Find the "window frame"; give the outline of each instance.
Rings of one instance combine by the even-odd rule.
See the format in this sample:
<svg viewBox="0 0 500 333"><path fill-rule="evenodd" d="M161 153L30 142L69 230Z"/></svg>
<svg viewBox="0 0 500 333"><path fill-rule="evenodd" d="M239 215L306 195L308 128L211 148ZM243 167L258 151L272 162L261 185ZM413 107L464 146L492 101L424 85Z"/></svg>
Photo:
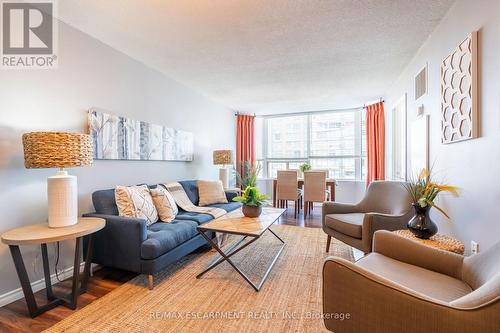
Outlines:
<svg viewBox="0 0 500 333"><path fill-rule="evenodd" d="M282 114L259 116L263 118L262 129L261 148L262 156L258 157L257 161L262 167L262 174L264 179L274 178L269 174L270 170L269 163L286 163L287 169L290 163L305 162L309 162L314 159L354 159L355 169L355 179L340 179L338 180L357 181L363 181L363 165L362 161L367 159L366 150L363 156L363 145L366 145L366 137L363 137L362 129L365 121L366 121L364 108L351 108L353 109L331 110L305 112L286 114ZM341 112L351 112L355 114L355 146L354 155L319 156L311 155L311 142L312 120L312 116L322 114L340 113ZM307 120L307 130L306 157L302 158L293 157L287 158L268 157L268 137L269 135L268 120L275 118L285 118L301 115L305 115Z"/></svg>

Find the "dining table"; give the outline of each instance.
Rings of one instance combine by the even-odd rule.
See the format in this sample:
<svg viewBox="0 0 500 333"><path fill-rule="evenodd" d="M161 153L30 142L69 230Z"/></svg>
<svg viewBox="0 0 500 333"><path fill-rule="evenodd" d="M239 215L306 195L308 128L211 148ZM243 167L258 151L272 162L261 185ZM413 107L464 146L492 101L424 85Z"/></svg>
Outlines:
<svg viewBox="0 0 500 333"><path fill-rule="evenodd" d="M330 190L329 196L328 199L330 201L335 201L335 180L333 179L327 178L326 181L326 185ZM273 207L276 207L276 200L277 182L277 178L273 178ZM302 188L304 184L304 179L302 178L298 178L298 188Z"/></svg>

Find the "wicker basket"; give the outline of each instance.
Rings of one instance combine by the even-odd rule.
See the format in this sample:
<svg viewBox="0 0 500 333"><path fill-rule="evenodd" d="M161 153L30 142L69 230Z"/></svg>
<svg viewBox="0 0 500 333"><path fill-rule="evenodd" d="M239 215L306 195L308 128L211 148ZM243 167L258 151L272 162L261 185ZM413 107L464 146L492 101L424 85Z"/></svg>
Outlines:
<svg viewBox="0 0 500 333"><path fill-rule="evenodd" d="M25 168L59 168L83 166L92 164L93 158L93 147L91 135L86 134L59 132L32 132L23 134L22 141L23 140Z"/></svg>

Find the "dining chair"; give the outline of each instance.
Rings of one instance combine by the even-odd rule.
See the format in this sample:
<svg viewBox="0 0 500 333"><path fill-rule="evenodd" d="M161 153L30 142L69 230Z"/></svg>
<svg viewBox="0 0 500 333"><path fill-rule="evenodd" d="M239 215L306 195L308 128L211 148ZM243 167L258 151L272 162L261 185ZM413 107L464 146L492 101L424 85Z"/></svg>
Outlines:
<svg viewBox="0 0 500 333"><path fill-rule="evenodd" d="M315 202L320 202L322 203L326 201L328 196L328 192L326 186L326 178L327 172L324 170L313 170L304 172L304 218L311 213L312 207Z"/></svg>
<svg viewBox="0 0 500 333"><path fill-rule="evenodd" d="M276 194L277 198L277 206L281 208L288 208L288 201L294 201L295 203L294 214L295 219L300 209L300 200L302 196L302 191L298 187L298 172L294 170L279 170L277 173L277 189Z"/></svg>

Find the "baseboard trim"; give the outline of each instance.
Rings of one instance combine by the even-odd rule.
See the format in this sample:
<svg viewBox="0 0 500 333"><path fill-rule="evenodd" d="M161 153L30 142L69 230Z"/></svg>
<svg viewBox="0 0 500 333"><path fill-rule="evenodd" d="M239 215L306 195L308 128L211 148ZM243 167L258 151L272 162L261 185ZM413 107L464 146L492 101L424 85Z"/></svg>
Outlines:
<svg viewBox="0 0 500 333"><path fill-rule="evenodd" d="M21 287L16 289L0 295L0 307L4 306L20 299L25 298ZM42 279L32 282L31 285L34 293L43 289L45 289L45 280L43 277ZM73 273L73 266L62 270L58 277L62 280L72 277ZM58 281L55 273L51 275L51 284L53 285L60 281ZM93 271L101 267L93 264L92 270ZM81 273L83 271L84 263L81 263L80 269Z"/></svg>

